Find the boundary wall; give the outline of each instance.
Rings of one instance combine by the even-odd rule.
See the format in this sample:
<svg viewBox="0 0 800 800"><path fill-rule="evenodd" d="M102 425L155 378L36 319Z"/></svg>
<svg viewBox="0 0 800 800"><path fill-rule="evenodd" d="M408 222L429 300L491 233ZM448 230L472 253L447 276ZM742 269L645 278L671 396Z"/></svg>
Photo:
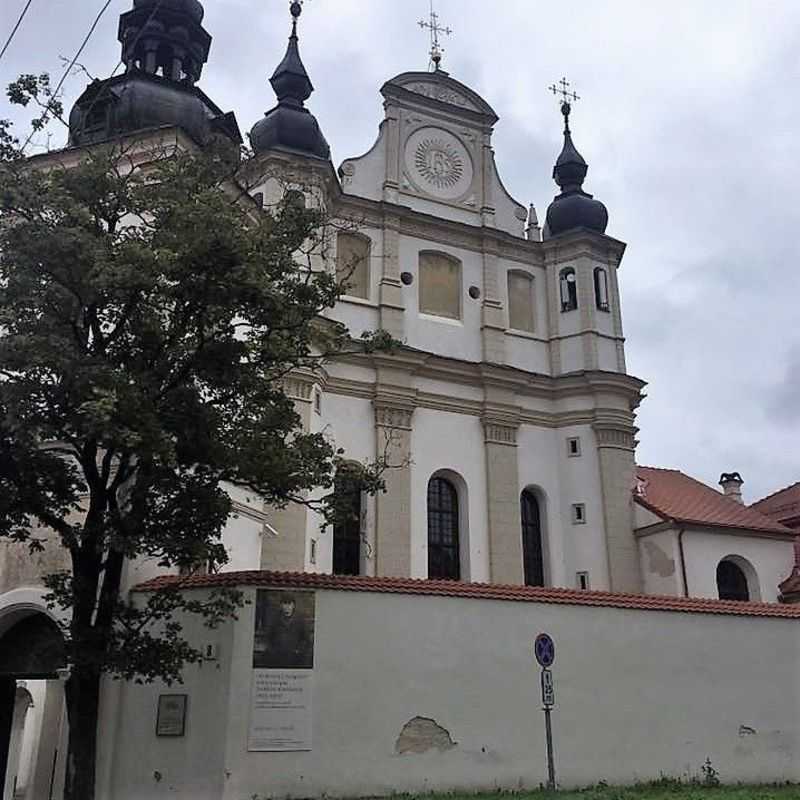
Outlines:
<svg viewBox="0 0 800 800"><path fill-rule="evenodd" d="M538 671L530 650L535 635L546 630L556 640L554 732L557 776L560 786L631 782L656 777L698 775L707 757L724 782L800 781L800 607L412 580L261 573L231 573L184 580L188 590L203 592L221 584L242 588L249 601L236 620L212 632L191 621L185 635L199 642L213 640L219 660L186 670L184 687L121 685L114 708L104 714L108 785L99 787L100 796L118 800L169 798L229 800L387 795L395 792L534 788L547 780L544 730ZM305 752L248 752L256 588L314 591L316 604L311 751ZM185 736L168 740L154 736L158 693L177 692L189 694ZM153 590L176 579L162 577L136 590Z"/></svg>

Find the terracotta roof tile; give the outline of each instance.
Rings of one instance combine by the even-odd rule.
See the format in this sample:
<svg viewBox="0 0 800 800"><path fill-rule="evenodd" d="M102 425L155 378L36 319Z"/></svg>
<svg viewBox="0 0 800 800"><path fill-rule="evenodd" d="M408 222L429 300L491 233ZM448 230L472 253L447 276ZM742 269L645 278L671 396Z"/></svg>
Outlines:
<svg viewBox="0 0 800 800"><path fill-rule="evenodd" d="M695 479L677 470L648 467L637 467L638 486L634 495L637 502L662 517L682 523L749 530L786 536L791 535L792 531L754 508L743 505Z"/></svg>
<svg viewBox="0 0 800 800"><path fill-rule="evenodd" d="M765 515L792 527L800 527L800 482L797 482L766 497L754 503L750 507Z"/></svg>
<svg viewBox="0 0 800 800"><path fill-rule="evenodd" d="M249 571L190 577L162 576L135 587L135 592L150 592L178 586L184 589L199 589L219 587L280 587L387 593L410 595L443 596L552 604L727 615L796 618L800 619L800 606L760 603L749 603L708 599L638 595L556 588L531 587L403 578L380 578L361 576L334 576L325 574Z"/></svg>

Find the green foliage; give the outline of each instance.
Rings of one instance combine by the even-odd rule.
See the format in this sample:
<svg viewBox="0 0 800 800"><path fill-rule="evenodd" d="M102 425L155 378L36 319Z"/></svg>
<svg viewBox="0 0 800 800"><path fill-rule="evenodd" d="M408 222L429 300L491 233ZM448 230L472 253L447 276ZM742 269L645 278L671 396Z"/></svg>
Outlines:
<svg viewBox="0 0 800 800"><path fill-rule="evenodd" d="M180 610L200 613L212 624L234 613L239 598L221 593L202 603L187 600L178 592L162 592L136 608L120 595L124 563L145 556L170 569L228 560L220 536L233 507L223 483L246 487L277 508L294 501L313 505L328 522L338 513L332 498L333 477L343 456L324 435L303 433L299 417L283 390L283 378L294 369L313 370L330 355L388 347L392 341L382 333L352 343L342 325L319 319L341 292L334 277L317 263L326 221L320 212L290 201L269 212L258 209L232 175L231 151L211 149L202 155L107 148L82 153L79 163L63 167L55 159L40 170L21 158L9 126L1 124L0 135L0 537L41 549L43 528L54 531L71 569L48 578L51 602L67 612L66 636L72 665L127 678L178 680L183 665L200 657L183 639L174 615ZM49 107L54 101L44 77L23 76L9 91L16 103L37 95ZM360 467L359 480L367 492L381 490L381 463ZM322 499L308 500L310 490L322 488Z"/></svg>

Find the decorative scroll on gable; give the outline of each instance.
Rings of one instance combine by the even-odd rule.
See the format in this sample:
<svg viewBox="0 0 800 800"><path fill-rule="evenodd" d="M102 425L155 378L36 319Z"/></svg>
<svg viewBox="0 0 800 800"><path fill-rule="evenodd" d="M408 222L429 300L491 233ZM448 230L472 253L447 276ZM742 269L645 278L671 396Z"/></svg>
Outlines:
<svg viewBox="0 0 800 800"><path fill-rule="evenodd" d="M472 102L464 95L447 86L432 82L424 82L420 81L405 85L404 88L411 92L445 103L478 112L483 111L476 104Z"/></svg>

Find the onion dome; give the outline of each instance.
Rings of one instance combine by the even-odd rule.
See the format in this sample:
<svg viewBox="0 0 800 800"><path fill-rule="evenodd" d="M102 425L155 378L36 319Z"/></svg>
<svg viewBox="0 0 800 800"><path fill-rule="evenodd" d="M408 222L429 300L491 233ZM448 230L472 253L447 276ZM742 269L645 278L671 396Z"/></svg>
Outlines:
<svg viewBox="0 0 800 800"><path fill-rule="evenodd" d="M196 23L201 23L204 17L204 10L202 4L197 0L161 0L161 6L188 14ZM145 8L149 11L158 4L158 0L134 0L134 9L138 9Z"/></svg>
<svg viewBox="0 0 800 800"><path fill-rule="evenodd" d="M578 151L573 143L569 126L570 103L565 99L560 106L565 121L563 149L553 169L553 178L562 191L548 207L546 218L546 231L548 236L554 236L576 228L587 228L604 234L608 223L608 213L604 205L582 189L582 185L588 170L588 165Z"/></svg>
<svg viewBox="0 0 800 800"><path fill-rule="evenodd" d="M279 103L256 123L250 134L251 144L257 155L273 149L286 150L327 160L330 156L330 148L315 117L304 107L304 103L311 95L314 89L299 54L297 30L297 22L302 10L301 3L296 1L291 3L292 31L285 56L271 77L270 82Z"/></svg>
<svg viewBox="0 0 800 800"><path fill-rule="evenodd" d="M196 86L209 55L212 38L202 25L205 10L197 0L134 0L133 8L120 16L118 37L122 47L122 60L126 66L125 74L90 84L75 104L70 114L70 146L85 145L141 131L169 127L180 127L199 143L204 143L218 134L238 144L241 138L233 113L225 114Z"/></svg>

